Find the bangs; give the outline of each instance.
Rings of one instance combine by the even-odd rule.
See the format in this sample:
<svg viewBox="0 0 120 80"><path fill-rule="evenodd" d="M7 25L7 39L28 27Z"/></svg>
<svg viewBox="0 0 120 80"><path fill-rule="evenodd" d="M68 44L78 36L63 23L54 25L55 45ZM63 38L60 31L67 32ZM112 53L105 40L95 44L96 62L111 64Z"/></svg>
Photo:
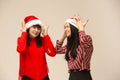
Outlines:
<svg viewBox="0 0 120 80"><path fill-rule="evenodd" d="M32 26L33 27L41 28L41 25L37 24Z"/></svg>

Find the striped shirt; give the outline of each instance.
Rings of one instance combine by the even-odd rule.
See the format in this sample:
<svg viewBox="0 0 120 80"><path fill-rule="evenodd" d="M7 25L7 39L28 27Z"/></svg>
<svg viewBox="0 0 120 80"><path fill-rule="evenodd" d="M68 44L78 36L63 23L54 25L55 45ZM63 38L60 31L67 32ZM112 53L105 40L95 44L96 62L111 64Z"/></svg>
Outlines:
<svg viewBox="0 0 120 80"><path fill-rule="evenodd" d="M69 51L69 56L70 60L66 62L68 63L68 69L69 71L75 69L80 70L84 70L85 69L90 70L90 63L93 50L93 48L92 39L90 35L86 35L85 32L86 31L79 31L79 34L80 44L76 50L77 50L77 55L75 59L74 59L70 56L70 52ZM62 54L66 53L67 49L66 51L67 48L66 47L67 45L62 46L63 44L64 43L60 43L58 39L56 42L56 51L58 54Z"/></svg>

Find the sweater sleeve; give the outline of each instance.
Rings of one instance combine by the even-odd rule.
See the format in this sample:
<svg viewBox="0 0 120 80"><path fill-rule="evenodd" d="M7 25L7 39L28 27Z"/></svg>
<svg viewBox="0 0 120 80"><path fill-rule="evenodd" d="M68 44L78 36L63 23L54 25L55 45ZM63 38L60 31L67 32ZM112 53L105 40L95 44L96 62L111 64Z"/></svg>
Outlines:
<svg viewBox="0 0 120 80"><path fill-rule="evenodd" d="M63 46L62 47L63 43L60 43L58 39L56 42L56 48L55 46L56 50L56 53L59 54L64 54L66 51L66 46L67 45Z"/></svg>
<svg viewBox="0 0 120 80"><path fill-rule="evenodd" d="M86 47L93 47L92 40L92 39L90 35L86 35L85 32L86 31L79 31L80 40L80 44L81 42L83 46Z"/></svg>
<svg viewBox="0 0 120 80"><path fill-rule="evenodd" d="M54 56L56 55L56 52L52 42L49 36L50 35L45 35L43 38L44 41L45 51L48 55L53 57Z"/></svg>
<svg viewBox="0 0 120 80"><path fill-rule="evenodd" d="M17 43L17 51L20 53L24 53L24 52L26 48L27 35L27 32L22 32L21 36L19 38L18 36Z"/></svg>

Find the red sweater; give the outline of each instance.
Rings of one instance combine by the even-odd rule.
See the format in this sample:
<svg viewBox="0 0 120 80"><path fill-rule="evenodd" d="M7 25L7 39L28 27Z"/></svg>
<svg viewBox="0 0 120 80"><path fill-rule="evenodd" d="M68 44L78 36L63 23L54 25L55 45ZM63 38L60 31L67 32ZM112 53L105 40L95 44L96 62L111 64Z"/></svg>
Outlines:
<svg viewBox="0 0 120 80"><path fill-rule="evenodd" d="M21 80L21 78L24 74L25 75L33 79L34 80L40 80L46 76L47 76L48 72L48 69L46 59L45 53L46 53L50 56L54 56L56 55L54 46L53 45L49 36L47 35L43 37L39 37L42 39L42 46L38 48L36 44L36 43L35 39L31 39L31 42L29 46L26 45L27 37L28 33L27 35L27 32L22 32L21 36L19 38L18 36L17 45L17 50L20 54L20 61L19 76L19 80Z"/></svg>

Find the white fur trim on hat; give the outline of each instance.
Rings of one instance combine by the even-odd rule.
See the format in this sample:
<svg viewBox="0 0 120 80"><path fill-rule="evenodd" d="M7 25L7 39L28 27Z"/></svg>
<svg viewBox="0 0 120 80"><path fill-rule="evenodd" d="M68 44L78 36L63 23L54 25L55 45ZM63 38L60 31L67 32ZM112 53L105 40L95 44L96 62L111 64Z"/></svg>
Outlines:
<svg viewBox="0 0 120 80"><path fill-rule="evenodd" d="M41 26L42 28L43 25L41 21L36 19L37 20L32 20L25 24L26 28L28 28L32 26L37 24Z"/></svg>
<svg viewBox="0 0 120 80"><path fill-rule="evenodd" d="M73 19L67 19L65 22L69 23L77 28L79 27L76 25L76 21Z"/></svg>

